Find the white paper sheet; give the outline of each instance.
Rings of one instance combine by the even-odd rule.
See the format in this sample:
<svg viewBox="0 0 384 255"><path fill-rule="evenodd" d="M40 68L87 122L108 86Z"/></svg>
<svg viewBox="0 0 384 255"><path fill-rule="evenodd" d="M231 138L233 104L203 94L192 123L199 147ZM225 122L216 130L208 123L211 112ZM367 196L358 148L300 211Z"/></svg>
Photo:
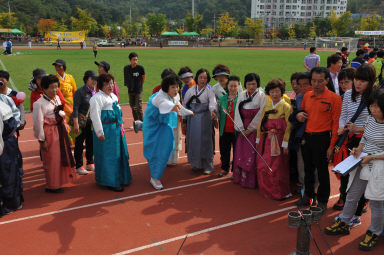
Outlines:
<svg viewBox="0 0 384 255"><path fill-rule="evenodd" d="M355 157L351 155L334 167L333 171L340 174L345 175L349 172L358 164L363 160L361 158L368 155L367 153L361 153L360 157L359 158L355 158Z"/></svg>

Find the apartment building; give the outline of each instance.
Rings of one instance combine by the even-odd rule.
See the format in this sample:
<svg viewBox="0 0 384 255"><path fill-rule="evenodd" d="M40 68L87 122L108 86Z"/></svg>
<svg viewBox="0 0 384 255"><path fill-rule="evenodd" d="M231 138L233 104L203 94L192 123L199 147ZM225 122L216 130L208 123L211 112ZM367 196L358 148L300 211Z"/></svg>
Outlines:
<svg viewBox="0 0 384 255"><path fill-rule="evenodd" d="M347 0L252 0L251 13L251 18L256 19L263 19L267 29L275 28L285 24L286 25L293 24L299 22L307 22L318 16L322 17L326 17L330 15L330 11L331 9L335 10L338 15L340 15L346 12L347 4Z"/></svg>

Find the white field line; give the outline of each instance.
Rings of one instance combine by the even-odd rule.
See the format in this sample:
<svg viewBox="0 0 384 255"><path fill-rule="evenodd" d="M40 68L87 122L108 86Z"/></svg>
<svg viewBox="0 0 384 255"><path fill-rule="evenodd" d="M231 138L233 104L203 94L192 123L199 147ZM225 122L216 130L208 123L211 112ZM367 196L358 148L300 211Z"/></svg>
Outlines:
<svg viewBox="0 0 384 255"><path fill-rule="evenodd" d="M136 198L151 195L157 194L180 189L187 188L203 184L227 180L231 177L227 177L223 178L217 178L205 181L198 182L190 184L178 186L161 190L154 191L142 193L134 195L119 198L93 203L87 204L80 206L67 208L55 211L48 212L25 217L17 218L12 220L0 222L0 225L3 225L16 222L24 221L36 218L67 212L96 206L101 205L113 203Z"/></svg>
<svg viewBox="0 0 384 255"><path fill-rule="evenodd" d="M9 79L9 83L10 81L11 87L14 89L12 90L18 91L18 90L13 81L10 77ZM7 70L4 64L0 58L0 64L4 71L8 71Z"/></svg>
<svg viewBox="0 0 384 255"><path fill-rule="evenodd" d="M261 214L247 218L242 219L224 224L208 228L188 234L182 235L161 241L142 246L128 250L120 252L113 254L114 255L123 255L132 253L144 250L150 248L158 246L172 242L184 239L188 236L188 237L192 237L224 228L233 226L239 224L258 219L272 215L276 214L296 208L296 206L292 206L288 207L272 211ZM331 196L330 199L334 198L339 197L339 193L338 195Z"/></svg>

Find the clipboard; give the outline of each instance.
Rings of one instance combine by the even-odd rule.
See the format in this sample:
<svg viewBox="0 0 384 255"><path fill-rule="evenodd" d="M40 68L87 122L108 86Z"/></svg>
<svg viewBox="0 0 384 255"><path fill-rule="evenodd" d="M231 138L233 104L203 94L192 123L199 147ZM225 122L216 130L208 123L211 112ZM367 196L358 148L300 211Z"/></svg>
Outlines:
<svg viewBox="0 0 384 255"><path fill-rule="evenodd" d="M367 153L362 152L358 159L357 157L356 159L353 155L351 155L335 166L333 170L332 171L336 173L340 174L344 176L346 175L356 167L362 160L361 158L368 155Z"/></svg>

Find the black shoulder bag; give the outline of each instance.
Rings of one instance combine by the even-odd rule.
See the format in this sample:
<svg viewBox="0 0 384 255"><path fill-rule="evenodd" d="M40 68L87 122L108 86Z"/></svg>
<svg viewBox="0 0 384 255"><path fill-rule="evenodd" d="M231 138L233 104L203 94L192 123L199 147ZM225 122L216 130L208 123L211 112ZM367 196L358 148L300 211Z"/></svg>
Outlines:
<svg viewBox="0 0 384 255"><path fill-rule="evenodd" d="M335 152L338 152L343 144L348 135L349 131L350 130L346 130L342 135L339 135L339 137L335 145ZM363 101L361 101L358 108L355 113L352 117L349 122L350 122L354 123L357 119L363 110L365 109L366 105ZM346 128L347 126L343 127Z"/></svg>

